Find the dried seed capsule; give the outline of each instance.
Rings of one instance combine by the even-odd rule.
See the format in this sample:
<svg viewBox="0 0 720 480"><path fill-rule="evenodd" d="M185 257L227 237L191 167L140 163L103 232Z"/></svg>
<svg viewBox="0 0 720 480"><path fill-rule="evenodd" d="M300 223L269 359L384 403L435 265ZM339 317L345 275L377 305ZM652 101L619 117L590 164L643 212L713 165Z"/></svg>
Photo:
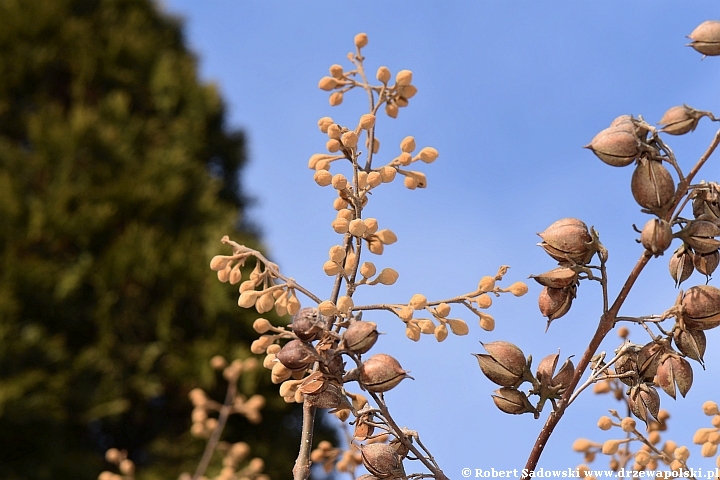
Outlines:
<svg viewBox="0 0 720 480"><path fill-rule="evenodd" d="M712 253L720 248L720 241L714 238L720 235L720 227L713 222L702 220L695 220L690 222L687 226L678 233L678 237L685 241L696 253L705 254Z"/></svg>
<svg viewBox="0 0 720 480"><path fill-rule="evenodd" d="M692 256L693 265L699 272L709 278L716 269L720 263L720 252L717 250L707 254L694 253Z"/></svg>
<svg viewBox="0 0 720 480"><path fill-rule="evenodd" d="M370 350L377 340L379 333L377 330L377 326L374 322L362 321L355 321L349 325L343 335L343 344L346 349L354 353L363 354Z"/></svg>
<svg viewBox="0 0 720 480"><path fill-rule="evenodd" d="M628 131L620 125L617 125L603 130L596 135L590 143L583 148L588 148L600 159L609 165L620 167L629 165L641 154L640 144L636 135Z"/></svg>
<svg viewBox="0 0 720 480"><path fill-rule="evenodd" d="M477 359L480 367L484 375L491 381L503 387L511 387L516 385L523 377L523 373L527 365L527 361L523 353L518 347L511 343L503 341L497 341L482 345L489 354L473 354Z"/></svg>
<svg viewBox="0 0 720 480"><path fill-rule="evenodd" d="M368 472L378 478L399 478L404 475L401 462L394 448L388 444L380 443L373 443L360 446L362 462Z"/></svg>
<svg viewBox="0 0 720 480"><path fill-rule="evenodd" d="M364 387L369 391L378 393L387 391L395 387L405 378L411 378L406 371L402 369L398 361L391 356L386 354L376 354L361 364L359 375L359 380Z"/></svg>
<svg viewBox="0 0 720 480"><path fill-rule="evenodd" d="M714 182L701 182L700 187L693 189L691 196L694 197L692 202L693 214L697 220L702 216L707 216L706 220L715 220L720 218L720 185Z"/></svg>
<svg viewBox="0 0 720 480"><path fill-rule="evenodd" d="M628 404L633 414L638 418L644 421L647 425L650 420L656 419L659 411L660 399L657 390L653 387L645 383L631 387L628 397Z"/></svg>
<svg viewBox="0 0 720 480"><path fill-rule="evenodd" d="M645 345L638 351L637 356L638 376L645 381L651 381L656 374L660 362L669 348L666 340L655 342L651 342Z"/></svg>
<svg viewBox="0 0 720 480"><path fill-rule="evenodd" d="M691 276L694 270L693 261L693 254L686 247L684 244L674 252L669 263L669 269L671 276L676 281L676 287Z"/></svg>
<svg viewBox="0 0 720 480"><path fill-rule="evenodd" d="M299 339L307 342L319 339L328 327L328 318L321 315L317 308L308 307L300 309L294 316L292 324L290 325L294 333Z"/></svg>
<svg viewBox="0 0 720 480"><path fill-rule="evenodd" d="M694 131L700 119L705 115L686 105L675 106L667 110L659 122L663 127L660 131L673 135L682 135Z"/></svg>
<svg viewBox="0 0 720 480"><path fill-rule="evenodd" d="M715 56L720 55L720 21L709 20L702 23L694 29L692 33L687 37L693 41L688 45L690 46L700 53L707 56Z"/></svg>
<svg viewBox="0 0 720 480"><path fill-rule="evenodd" d="M702 364L707 342L705 333L701 330L684 330L676 329L673 334L673 338L679 351L688 357L697 361Z"/></svg>
<svg viewBox="0 0 720 480"><path fill-rule="evenodd" d="M655 213L661 213L663 209L673 200L675 193L675 184L669 172L660 162L652 160L643 160L638 165L633 173L631 181L631 190L634 198L639 205Z"/></svg>
<svg viewBox="0 0 720 480"><path fill-rule="evenodd" d="M574 287L568 287L560 289L544 287L538 299L538 303L541 314L548 319L548 326L553 321L565 315L569 310L575 295L574 292Z"/></svg>
<svg viewBox="0 0 720 480"><path fill-rule="evenodd" d="M619 380L629 386L631 386L637 383L638 375L637 350L631 349L618 358L615 364L615 370L618 375L628 374L633 371L633 375L623 376L619 377Z"/></svg>
<svg viewBox="0 0 720 480"><path fill-rule="evenodd" d="M532 406L524 393L514 388L504 387L495 391L496 395L492 396L494 403L499 409L505 413L518 415L525 413L536 413L536 409Z"/></svg>
<svg viewBox="0 0 720 480"><path fill-rule="evenodd" d="M339 407L343 402L343 400L347 401L342 393L341 388L338 384L333 381L324 382L323 388L319 391L315 393L304 393L305 399L308 403L308 404L319 408L334 409Z"/></svg>
<svg viewBox="0 0 720 480"><path fill-rule="evenodd" d="M642 231L640 240L645 249L651 252L656 257L663 254L669 247L673 238L672 229L669 223L665 220L654 218L647 222Z"/></svg>
<svg viewBox="0 0 720 480"><path fill-rule="evenodd" d="M557 289L561 289L573 285L577 285L579 281L577 273L572 269L564 267L559 267L539 275L530 275L530 277L536 280L540 284L544 286Z"/></svg>
<svg viewBox="0 0 720 480"><path fill-rule="evenodd" d="M550 387L565 387L569 384L573 377L574 371L574 365L568 358L555 376L555 370L559 358L559 354L552 354L547 356L539 363L536 376L539 381L543 384Z"/></svg>
<svg viewBox="0 0 720 480"><path fill-rule="evenodd" d="M674 399L676 398L676 388L684 398L692 385L693 379L693 373L691 365L683 358L675 354L671 354L666 356L657 369L657 384L669 395Z"/></svg>
<svg viewBox="0 0 720 480"><path fill-rule="evenodd" d="M598 250L592 236L591 236L585 223L577 219L571 218L566 218L557 221L552 224L544 231L537 234L544 240L539 244L551 257L560 262L567 262L568 259L576 263L586 264Z"/></svg>
<svg viewBox="0 0 720 480"><path fill-rule="evenodd" d="M291 340L277 353L276 357L278 361L288 369L292 371L302 371L309 367L317 358L317 353L312 346L300 340Z"/></svg>
<svg viewBox="0 0 720 480"><path fill-rule="evenodd" d="M683 318L687 327L696 330L705 330L713 328L720 325L720 289L709 285L702 285L692 287L686 291L682 299L683 313Z"/></svg>

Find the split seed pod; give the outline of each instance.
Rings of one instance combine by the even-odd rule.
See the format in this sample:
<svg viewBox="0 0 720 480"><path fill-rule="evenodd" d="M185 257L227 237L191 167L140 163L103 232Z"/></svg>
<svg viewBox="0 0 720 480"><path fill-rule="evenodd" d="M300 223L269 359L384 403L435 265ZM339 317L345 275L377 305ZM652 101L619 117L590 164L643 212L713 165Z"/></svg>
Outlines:
<svg viewBox="0 0 720 480"><path fill-rule="evenodd" d="M694 266L693 265L694 261L692 252L684 244L676 250L671 257L669 263L669 269L671 276L676 281L676 287L691 276L694 270Z"/></svg>
<svg viewBox="0 0 720 480"><path fill-rule="evenodd" d="M378 393L387 391L398 385L404 378L411 378L405 370L403 370L398 361L390 355L384 354L376 354L364 362L361 366L359 372L359 382L369 391Z"/></svg>
<svg viewBox="0 0 720 480"><path fill-rule="evenodd" d="M706 338L705 333L701 330L684 330L676 329L673 334L673 337L675 344L679 351L688 357L703 364L703 357L706 350Z"/></svg>
<svg viewBox="0 0 720 480"><path fill-rule="evenodd" d="M552 224L544 231L538 234L543 240L539 245L553 258L559 262L566 262L570 261L580 264L586 264L598 250L598 248L585 223L580 220L573 218L566 218L557 221Z"/></svg>
<svg viewBox="0 0 720 480"><path fill-rule="evenodd" d="M657 384L669 395L674 399L676 398L676 388L684 398L692 385L693 379L693 373L691 365L685 359L675 354L671 354L666 356L657 368Z"/></svg>
<svg viewBox="0 0 720 480"><path fill-rule="evenodd" d="M687 226L678 233L678 237L687 243L696 253L705 254L712 253L720 248L720 241L714 238L720 235L720 227L713 222L702 220L696 220L690 222Z"/></svg>
<svg viewBox="0 0 720 480"><path fill-rule="evenodd" d="M705 114L685 105L681 106L675 106L667 110L659 122L663 127L660 131L673 135L682 135L695 130L699 121Z"/></svg>
<svg viewBox="0 0 720 480"><path fill-rule="evenodd" d="M481 343L489 354L474 354L484 375L491 381L503 387L511 387L516 385L522 380L527 361L522 351L518 347L511 343L504 341L498 341L485 344Z"/></svg>
<svg viewBox="0 0 720 480"><path fill-rule="evenodd" d="M540 284L547 287L559 289L578 284L578 276L576 272L569 268L565 267L559 267L539 275L532 275L529 277L536 280Z"/></svg>
<svg viewBox="0 0 720 480"><path fill-rule="evenodd" d="M632 176L631 183L631 190L634 198L640 206L654 213L661 213L664 208L671 202L675 194L675 184L669 172L660 162L652 160L642 160L637 166Z"/></svg>
<svg viewBox="0 0 720 480"><path fill-rule="evenodd" d="M709 278L716 269L720 263L720 252L717 250L707 254L694 253L692 257L694 267L702 274Z"/></svg>
<svg viewBox="0 0 720 480"><path fill-rule="evenodd" d="M522 392L514 388L504 387L495 391L496 395L492 395L493 401L498 408L505 413L517 415L525 413L535 413L536 409L531 405L526 395Z"/></svg>
<svg viewBox="0 0 720 480"><path fill-rule="evenodd" d="M720 289L709 285L702 285L692 287L686 291L682 299L683 313L683 319L687 328L698 330L705 330L717 327L720 323Z"/></svg>
<svg viewBox="0 0 720 480"><path fill-rule="evenodd" d="M362 321L355 321L349 325L343 335L343 342L346 349L354 353L363 354L370 350L377 340L379 333L377 330L377 326L374 322Z"/></svg>
<svg viewBox="0 0 720 480"><path fill-rule="evenodd" d="M660 402L659 394L655 388L646 383L642 383L631 388L628 397L628 404L633 414L638 418L642 420L647 424L653 419L657 420L657 416L659 412Z"/></svg>
<svg viewBox="0 0 720 480"><path fill-rule="evenodd" d="M568 358L555 376L555 371L559 358L559 354L551 354L542 359L538 366L536 377L543 385L550 387L559 387L564 388L569 384L573 377L574 371L574 365Z"/></svg>
<svg viewBox="0 0 720 480"><path fill-rule="evenodd" d="M693 41L688 45L700 53L707 56L715 56L720 55L720 22L712 20L710 21L705 21L695 28L692 33L687 37Z"/></svg>
<svg viewBox="0 0 720 480"><path fill-rule="evenodd" d="M575 297L576 286L572 286L560 289L544 287L539 296L538 303L540 311L543 316L548 318L548 328L551 322L565 315L569 310Z"/></svg>
<svg viewBox="0 0 720 480"><path fill-rule="evenodd" d="M320 314L317 308L306 307L301 309L294 315L291 327L296 336L301 340L306 341L312 341L318 339L328 326L328 319Z"/></svg>

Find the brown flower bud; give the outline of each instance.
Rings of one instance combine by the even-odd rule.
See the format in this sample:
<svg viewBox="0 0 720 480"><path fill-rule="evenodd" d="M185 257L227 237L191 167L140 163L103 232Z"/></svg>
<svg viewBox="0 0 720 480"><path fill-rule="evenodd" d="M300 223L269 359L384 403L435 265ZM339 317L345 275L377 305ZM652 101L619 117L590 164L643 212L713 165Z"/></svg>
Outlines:
<svg viewBox="0 0 720 480"><path fill-rule="evenodd" d="M701 285L692 287L686 291L682 300L683 312L683 317L686 327L697 330L706 330L720 325L720 289L709 285Z"/></svg>
<svg viewBox="0 0 720 480"><path fill-rule="evenodd" d="M669 265L669 269L671 276L676 282L676 287L691 276L694 270L694 265L693 267L694 260L692 252L687 249L685 244L682 244L673 254L670 259Z"/></svg>
<svg viewBox="0 0 720 480"><path fill-rule="evenodd" d="M551 387L565 387L569 384L573 377L574 371L574 365L568 358L555 376L555 370L559 358L559 354L551 354L542 359L538 366L536 377L543 385Z"/></svg>
<svg viewBox="0 0 720 480"><path fill-rule="evenodd" d="M366 33L358 33L354 38L354 43L356 47L361 48L365 47L368 43L368 37Z"/></svg>
<svg viewBox="0 0 720 480"><path fill-rule="evenodd" d="M619 124L603 130L596 135L590 143L584 147L590 149L596 156L609 165L619 167L630 165L641 153L640 143L636 135L630 132Z"/></svg>
<svg viewBox="0 0 720 480"><path fill-rule="evenodd" d="M675 191L675 184L668 170L659 161L649 160L641 160L634 171L631 180L631 190L634 198L640 206L654 213L661 213L664 208L671 202L674 197Z"/></svg>
<svg viewBox="0 0 720 480"><path fill-rule="evenodd" d="M561 289L572 285L576 285L579 282L577 273L571 269L566 267L559 267L539 275L530 275L530 277L536 280L540 284L544 286L556 289Z"/></svg>
<svg viewBox="0 0 720 480"><path fill-rule="evenodd" d="M378 478L398 478L404 476L402 464L394 448L388 444L378 443L373 443L360 446L362 462L366 469L373 475Z"/></svg>
<svg viewBox="0 0 720 480"><path fill-rule="evenodd" d="M685 228L678 232L677 236L686 242L696 253L707 254L717 250L720 246L720 241L714 238L720 235L720 227L713 222L701 220L693 220Z"/></svg>
<svg viewBox="0 0 720 480"><path fill-rule="evenodd" d="M693 264L697 271L709 278L716 269L720 263L720 252L717 250L707 254L694 253L692 256Z"/></svg>
<svg viewBox="0 0 720 480"><path fill-rule="evenodd" d="M692 385L693 379L693 373L691 365L684 359L676 354L668 354L663 360L657 368L657 384L669 395L674 399L676 398L676 386L681 395L685 397Z"/></svg>
<svg viewBox="0 0 720 480"><path fill-rule="evenodd" d="M702 23L694 29L692 33L687 37L693 41L688 45L700 53L707 56L715 56L720 55L720 21L710 20Z"/></svg>
<svg viewBox="0 0 720 480"><path fill-rule="evenodd" d="M343 335L343 343L345 348L350 351L355 353L362 354L370 350L377 340L379 333L377 330L377 326L374 322L362 321L355 321L349 325Z"/></svg>
<svg viewBox="0 0 720 480"><path fill-rule="evenodd" d="M492 397L495 404L499 409L505 413L518 415L525 413L536 413L536 409L531 405L525 393L513 388L504 387L495 391L497 395L493 395Z"/></svg>
<svg viewBox="0 0 720 480"><path fill-rule="evenodd" d="M642 420L647 424L652 418L657 419L660 403L660 399L657 390L653 387L645 383L631 387L628 397L628 404L633 414L638 418Z"/></svg>
<svg viewBox="0 0 720 480"><path fill-rule="evenodd" d="M687 330L676 329L673 333L673 338L679 351L688 357L697 361L703 364L703 358L707 345L705 333L701 330Z"/></svg>
<svg viewBox="0 0 720 480"><path fill-rule="evenodd" d="M680 106L675 106L668 109L658 123L664 126L660 131L673 135L682 135L694 131L699 121L705 114L685 105Z"/></svg>
<svg viewBox="0 0 720 480"><path fill-rule="evenodd" d="M552 224L544 231L537 234L544 240L539 244L551 257L560 262L565 262L570 261L581 264L586 264L598 250L597 246L589 232L586 224L578 219L570 218L566 218L557 221Z"/></svg>
<svg viewBox="0 0 720 480"><path fill-rule="evenodd" d="M473 354L477 359L480 367L483 373L490 381L504 387L511 387L516 385L522 380L527 361L523 353L518 347L511 343L503 341L497 341L481 345L487 350L488 354Z"/></svg>
<svg viewBox="0 0 720 480"><path fill-rule="evenodd" d="M294 315L291 327L296 336L301 340L307 342L319 339L328 327L328 318L320 314L317 308L306 307L301 309Z"/></svg>
<svg viewBox="0 0 720 480"><path fill-rule="evenodd" d="M645 249L651 252L656 257L663 254L671 244L673 237L672 229L669 223L665 220L654 218L647 222L642 231L640 240Z"/></svg>
<svg viewBox="0 0 720 480"><path fill-rule="evenodd" d="M359 382L369 391L378 393L387 391L397 386L404 378L411 378L406 371L402 369L398 361L391 356L386 354L376 354L367 360L361 365L359 373Z"/></svg>
<svg viewBox="0 0 720 480"><path fill-rule="evenodd" d="M538 303L541 314L548 319L548 326L553 321L565 315L569 310L575 297L575 286L560 289L544 287L538 299Z"/></svg>
<svg viewBox="0 0 720 480"><path fill-rule="evenodd" d="M291 340L277 353L276 357L278 361L288 369L292 371L302 371L309 367L317 358L317 352L312 346L300 340Z"/></svg>

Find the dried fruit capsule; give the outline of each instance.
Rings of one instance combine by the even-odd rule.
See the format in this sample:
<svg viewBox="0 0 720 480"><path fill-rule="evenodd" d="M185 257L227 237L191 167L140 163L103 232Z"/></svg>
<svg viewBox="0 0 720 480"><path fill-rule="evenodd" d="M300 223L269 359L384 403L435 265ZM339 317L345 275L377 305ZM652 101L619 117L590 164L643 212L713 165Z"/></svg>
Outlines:
<svg viewBox="0 0 720 480"><path fill-rule="evenodd" d="M575 263L583 264L587 263L598 250L593 238L590 234L586 224L580 220L573 218L567 218L556 221L552 224L544 231L537 234L544 240L539 244L551 257L560 262L568 262L568 260Z"/></svg>
<svg viewBox="0 0 720 480"><path fill-rule="evenodd" d="M676 287L681 283L689 278L694 271L693 260L693 254L688 250L684 244L674 252L669 262L669 270L672 277L676 283Z"/></svg>
<svg viewBox="0 0 720 480"><path fill-rule="evenodd" d="M558 289L564 288L578 283L578 274L573 270L566 267L559 267L539 275L532 275L529 277L536 280L540 284L547 287Z"/></svg>
<svg viewBox="0 0 720 480"><path fill-rule="evenodd" d="M686 291L682 299L683 313L683 318L687 327L696 330L705 330L717 327L720 323L720 289L709 285L702 285L692 287Z"/></svg>
<svg viewBox="0 0 720 480"><path fill-rule="evenodd" d="M720 55L720 21L709 20L704 22L694 29L692 33L688 37L693 41L688 45L690 46L703 55L712 56Z"/></svg>
<svg viewBox="0 0 720 480"><path fill-rule="evenodd" d="M645 160L640 162L633 173L631 181L631 190L634 198L640 206L654 212L660 212L673 200L675 193L675 184L669 172L660 162L652 160Z"/></svg>
<svg viewBox="0 0 720 480"><path fill-rule="evenodd" d="M636 135L630 132L620 124L601 130L585 148L589 148L596 156L609 165L619 167L630 165L641 153L640 144Z"/></svg>
<svg viewBox="0 0 720 480"><path fill-rule="evenodd" d="M399 478L403 475L401 462L394 448L387 444L377 443L362 445L360 448L362 461L364 466L371 474L380 479L387 478Z"/></svg>
<svg viewBox="0 0 720 480"><path fill-rule="evenodd" d="M328 318L321 315L317 308L308 307L300 309L294 316L292 324L290 325L294 333L299 339L307 342L318 339L328 327Z"/></svg>
<svg viewBox="0 0 720 480"><path fill-rule="evenodd" d="M673 339L678 350L686 356L703 364L703 357L706 349L707 342L705 333L701 330L692 330L688 329L684 330L676 329L673 334Z"/></svg>
<svg viewBox="0 0 720 480"><path fill-rule="evenodd" d="M491 381L501 386L508 387L514 386L523 378L523 374L527 364L524 354L518 347L511 343L503 341L497 341L482 345L489 354L473 354L477 359L480 367L484 375Z"/></svg>
<svg viewBox="0 0 720 480"><path fill-rule="evenodd" d="M494 403L499 409L505 413L517 415L525 413L535 413L536 409L532 406L527 398L526 394L514 388L504 387L495 391L496 395L492 396Z"/></svg>
<svg viewBox="0 0 720 480"><path fill-rule="evenodd" d="M568 287L560 289L544 287L538 299L538 304L541 314L548 319L548 326L552 321L562 317L569 311L575 296L574 287Z"/></svg>
<svg viewBox="0 0 720 480"><path fill-rule="evenodd" d="M565 362L556 375L555 376L555 371L559 358L559 354L551 354L542 359L538 366L536 377L544 385L552 387L565 387L569 384L573 377L574 371L573 363L568 359Z"/></svg>
<svg viewBox="0 0 720 480"><path fill-rule="evenodd" d="M657 369L657 384L669 395L674 399L676 398L676 389L684 398L692 385L693 379L693 373L691 365L685 359L675 354L671 354L666 356Z"/></svg>
<svg viewBox="0 0 720 480"><path fill-rule="evenodd" d="M659 122L663 127L660 131L673 135L682 135L694 131L700 119L704 114L686 105L675 106L667 110Z"/></svg>
<svg viewBox="0 0 720 480"><path fill-rule="evenodd" d="M291 340L277 353L276 357L279 362L288 369L292 371L302 371L309 367L316 359L317 353L312 346L300 340Z"/></svg>
<svg viewBox="0 0 720 480"><path fill-rule="evenodd" d="M657 390L653 387L645 383L642 383L631 388L628 397L628 404L633 414L638 418L642 420L647 424L652 418L657 419L660 403L660 399Z"/></svg>
<svg viewBox="0 0 720 480"><path fill-rule="evenodd" d="M387 391L395 387L405 378L410 378L407 372L402 369L398 361L389 355L385 354L376 354L367 360L361 365L359 373L360 375L359 380L364 387L369 391L378 393Z"/></svg>
<svg viewBox="0 0 720 480"><path fill-rule="evenodd" d="M655 218L647 222L642 231L640 240L645 249L651 252L656 257L663 254L669 247L673 238L672 229L668 221Z"/></svg>
<svg viewBox="0 0 720 480"><path fill-rule="evenodd" d="M343 335L343 341L346 349L355 353L362 354L370 350L377 340L379 333L377 330L377 326L374 322L362 321L355 321L349 325Z"/></svg>

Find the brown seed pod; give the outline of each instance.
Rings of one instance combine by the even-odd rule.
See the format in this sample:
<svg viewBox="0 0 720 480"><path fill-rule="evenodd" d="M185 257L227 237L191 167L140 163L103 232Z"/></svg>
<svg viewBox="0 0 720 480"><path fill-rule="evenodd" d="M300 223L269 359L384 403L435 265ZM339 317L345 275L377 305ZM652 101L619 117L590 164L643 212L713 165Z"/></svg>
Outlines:
<svg viewBox="0 0 720 480"><path fill-rule="evenodd" d="M482 344L489 354L473 354L477 359L480 367L484 375L493 382L501 386L508 387L515 386L523 377L523 373L527 365L527 361L523 353L518 347L511 343L503 341L497 341L484 344Z"/></svg>
<svg viewBox="0 0 720 480"><path fill-rule="evenodd" d="M640 240L645 249L651 252L655 257L662 255L669 247L673 239L672 229L669 223L665 220L654 218L647 222L642 231Z"/></svg>
<svg viewBox="0 0 720 480"><path fill-rule="evenodd" d="M657 384L669 395L674 399L676 398L676 389L684 398L692 385L693 379L693 373L691 365L684 359L676 354L670 354L665 356L663 360L657 368Z"/></svg>
<svg viewBox="0 0 720 480"><path fill-rule="evenodd" d="M657 420L657 416L659 412L660 402L659 394L655 388L646 383L642 383L631 388L628 397L628 403L631 410L634 415L645 422L646 424L653 419Z"/></svg>
<svg viewBox="0 0 720 480"><path fill-rule="evenodd" d="M639 370L637 360L637 352L633 350L629 350L621 356L618 359L615 364L615 372L620 375L622 375L630 372L634 372L634 375L630 376L622 376L618 378L620 381L629 386L634 386L637 382L639 377L638 372Z"/></svg>
<svg viewBox="0 0 720 480"><path fill-rule="evenodd" d="M277 353L276 357L279 362L288 369L292 371L302 371L309 367L317 358L317 352L312 346L300 340L291 340Z"/></svg>
<svg viewBox="0 0 720 480"><path fill-rule="evenodd" d="M586 264L598 250L597 246L589 232L586 224L580 220L573 218L564 218L553 223L544 231L537 234L544 240L539 244L551 257L560 262L567 262L569 261L581 264Z"/></svg>
<svg viewBox="0 0 720 480"><path fill-rule="evenodd" d="M603 130L596 135L590 143L584 147L589 149L600 159L609 165L619 167L630 165L641 153L640 143L637 137L634 133L628 131L623 122L622 122Z"/></svg>
<svg viewBox="0 0 720 480"><path fill-rule="evenodd" d="M687 37L693 41L688 45L700 53L707 56L715 56L720 55L720 21L709 20L702 23L694 29L692 33Z"/></svg>
<svg viewBox="0 0 720 480"><path fill-rule="evenodd" d="M696 330L705 330L717 327L720 323L720 289L709 285L702 285L692 287L686 291L682 299L683 313L683 320L688 328Z"/></svg>
<svg viewBox="0 0 720 480"><path fill-rule="evenodd" d="M532 275L529 277L536 280L540 284L547 287L559 289L578 284L578 274L573 270L566 267L559 267L539 275Z"/></svg>
<svg viewBox="0 0 720 480"><path fill-rule="evenodd" d="M338 384L333 381L324 382L323 388L319 392L304 395L305 400L308 404L319 408L332 409L338 408L343 403L349 403L342 393L341 388Z"/></svg>
<svg viewBox="0 0 720 480"><path fill-rule="evenodd" d="M702 274L709 278L716 269L720 263L720 252L717 250L707 254L694 253L692 256L693 260L693 266Z"/></svg>
<svg viewBox="0 0 720 480"><path fill-rule="evenodd" d="M659 122L663 127L660 131L673 135L682 135L694 131L699 121L705 114L685 105L681 106L675 106L667 110Z"/></svg>
<svg viewBox="0 0 720 480"><path fill-rule="evenodd" d="M355 353L362 354L370 350L377 340L379 333L377 330L377 326L374 322L362 321L355 321L349 325L343 336L343 343L345 348L350 351Z"/></svg>
<svg viewBox="0 0 720 480"><path fill-rule="evenodd" d="M693 254L684 244L676 250L671 257L669 263L669 269L671 276L676 281L676 287L691 276L694 270L693 261Z"/></svg>
<svg viewBox="0 0 720 480"><path fill-rule="evenodd" d="M362 460L364 466L371 474L378 478L393 478L400 477L404 475L402 464L396 452L390 445L381 443L365 444L360 447Z"/></svg>
<svg viewBox="0 0 720 480"><path fill-rule="evenodd" d="M675 193L675 184L669 172L660 162L652 160L642 160L637 166L632 176L631 183L631 190L634 198L640 206L654 213L661 213L664 208L672 201Z"/></svg>
<svg viewBox="0 0 720 480"><path fill-rule="evenodd" d="M526 395L522 392L514 388L504 387L495 391L496 395L492 395L493 401L498 408L505 413L517 415L525 413L535 413L536 409L531 405Z"/></svg>
<svg viewBox="0 0 720 480"><path fill-rule="evenodd" d="M398 361L391 356L386 354L376 354L364 362L361 366L359 372L359 382L369 391L378 393L387 391L397 386L404 378L411 378L406 371L402 369Z"/></svg>
<svg viewBox="0 0 720 480"><path fill-rule="evenodd" d="M693 200L692 205L694 218L706 217L705 219L715 220L720 218L720 185L714 182L705 183L701 181L701 186L694 189L691 194Z"/></svg>
<svg viewBox="0 0 720 480"><path fill-rule="evenodd" d="M317 308L306 307L299 310L293 317L293 321L290 326L295 334L299 339L307 342L319 339L328 326L328 318L320 314Z"/></svg>
<svg viewBox="0 0 720 480"><path fill-rule="evenodd" d="M538 301L539 308L542 315L548 318L548 326L553 321L565 315L569 310L575 297L575 286L559 289L547 287L544 287L539 296Z"/></svg>
<svg viewBox="0 0 720 480"><path fill-rule="evenodd" d="M675 344L679 351L688 357L697 361L703 364L703 357L706 350L706 346L707 342L705 333L701 330L687 330L676 329L673 333L673 337Z"/></svg>
<svg viewBox="0 0 720 480"><path fill-rule="evenodd" d="M720 248L720 241L714 238L720 235L720 227L713 222L702 220L693 220L676 235L692 247L695 253L706 254L710 253Z"/></svg>
<svg viewBox="0 0 720 480"><path fill-rule="evenodd" d="M637 353L637 359L638 373L640 378L645 381L651 381L656 374L659 363L670 347L664 339L657 342L651 342L643 346Z"/></svg>
<svg viewBox="0 0 720 480"><path fill-rule="evenodd" d="M538 366L536 377L543 384L550 387L566 387L572 379L574 372L574 365L568 358L555 376L555 372L554 374L559 358L559 354L551 354L542 359Z"/></svg>

